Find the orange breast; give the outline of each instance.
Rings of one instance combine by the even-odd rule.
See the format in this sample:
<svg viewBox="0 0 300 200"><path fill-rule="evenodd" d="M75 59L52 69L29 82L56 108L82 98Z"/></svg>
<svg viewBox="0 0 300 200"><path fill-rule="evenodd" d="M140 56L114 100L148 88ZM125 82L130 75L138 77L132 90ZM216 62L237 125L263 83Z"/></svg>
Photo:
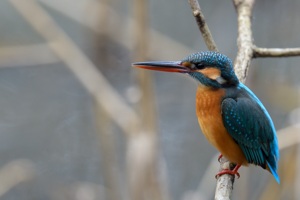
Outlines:
<svg viewBox="0 0 300 200"><path fill-rule="evenodd" d="M208 140L213 146L219 150L221 154L231 161L238 164L247 165L246 159L242 151L238 145L229 134L224 126L221 114L221 100L225 93L224 89L213 89L205 87L200 85L197 90L196 99L196 112L198 119L199 124L203 133Z"/></svg>

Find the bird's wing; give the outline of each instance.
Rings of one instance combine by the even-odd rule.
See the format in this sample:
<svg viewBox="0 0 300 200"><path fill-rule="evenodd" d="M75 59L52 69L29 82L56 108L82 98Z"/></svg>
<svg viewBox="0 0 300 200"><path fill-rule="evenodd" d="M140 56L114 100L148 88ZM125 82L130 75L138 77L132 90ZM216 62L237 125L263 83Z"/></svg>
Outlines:
<svg viewBox="0 0 300 200"><path fill-rule="evenodd" d="M254 164L259 165L265 168L267 159L270 155L270 144L274 139L274 134L268 118L258 104L255 103L251 98L241 97L236 99L227 98L222 101L222 117L224 125L228 132L239 145L241 148L248 162Z"/></svg>

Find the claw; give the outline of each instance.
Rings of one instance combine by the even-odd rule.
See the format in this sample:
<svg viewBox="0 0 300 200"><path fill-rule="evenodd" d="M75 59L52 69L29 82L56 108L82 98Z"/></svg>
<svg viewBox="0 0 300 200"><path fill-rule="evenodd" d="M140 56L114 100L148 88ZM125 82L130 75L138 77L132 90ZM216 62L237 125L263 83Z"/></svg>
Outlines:
<svg viewBox="0 0 300 200"><path fill-rule="evenodd" d="M238 169L242 166L240 165L236 165L233 170L225 169L216 174L215 178L217 179L218 177L225 174L236 175L237 175L238 178L240 178L240 174L238 173Z"/></svg>
<svg viewBox="0 0 300 200"><path fill-rule="evenodd" d="M220 162L222 157L224 156L221 154L218 156L218 162Z"/></svg>

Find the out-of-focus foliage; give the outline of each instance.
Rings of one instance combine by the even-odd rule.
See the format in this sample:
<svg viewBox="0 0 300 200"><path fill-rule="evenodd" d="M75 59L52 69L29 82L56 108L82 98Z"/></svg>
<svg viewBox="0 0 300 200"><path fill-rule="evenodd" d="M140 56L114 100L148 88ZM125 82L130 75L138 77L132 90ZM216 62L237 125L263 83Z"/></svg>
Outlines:
<svg viewBox="0 0 300 200"><path fill-rule="evenodd" d="M112 170L117 176L119 192L124 199L128 199L127 138L122 129L105 116L97 117L93 96L70 69L66 60L77 61L78 58L68 57L69 49L61 49L63 53L57 52L57 44L65 44L65 40L57 36L50 40L32 27L29 19L25 18L17 7L22 1L0 1L0 125L0 199L48 199L59 200L76 199L80 200L105 199L113 199L111 189L106 179L111 178L104 173L108 157L103 156L104 142L99 138L97 125L106 119L108 132L112 134L116 163ZM214 175L216 171L208 167L219 166L215 157L217 151L210 146L200 131L195 115L195 96L196 84L183 76L154 72L154 100L157 104L158 139L160 160L159 169L167 186L164 190L170 193L170 199L178 200L182 199L189 200L195 194L201 199L212 199L215 185ZM37 4L50 17L58 28L65 32L67 37L109 82L122 98L124 104L133 107L143 93L136 88L134 77L135 70L130 67L135 46L132 25L133 1L125 0L41 0L33 1L27 5ZM247 80L247 85L253 90L266 106L272 117L278 130L299 123L300 87L300 58L273 58L253 60ZM149 22L149 36L148 59L159 60L179 60L192 52L206 50L187 1L159 0L152 0L148 2ZM296 199L299 195L299 151L295 146L281 150L280 173L282 183L277 185L270 174L258 168L244 168L240 170L241 178L235 181L234 199ZM276 0L256 1L253 18L253 30L255 43L262 47L300 47L299 0L284 1ZM220 51L233 59L236 51L236 15L231 1L199 0L200 4L212 33ZM41 13L31 11L33 20L41 20ZM123 113L119 113L119 118L126 118ZM83 73L88 66L82 66ZM33 9L25 6L20 9ZM49 27L44 23L43 30ZM108 97L107 102L114 103ZM60 57L65 52L66 58Z"/></svg>

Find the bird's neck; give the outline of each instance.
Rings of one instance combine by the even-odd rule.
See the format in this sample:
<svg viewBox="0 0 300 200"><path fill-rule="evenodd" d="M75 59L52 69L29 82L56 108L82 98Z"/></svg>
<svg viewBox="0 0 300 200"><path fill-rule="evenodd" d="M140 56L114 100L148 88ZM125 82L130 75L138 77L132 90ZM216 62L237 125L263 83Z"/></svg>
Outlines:
<svg viewBox="0 0 300 200"><path fill-rule="evenodd" d="M203 86L204 85L199 85L197 90L196 97L196 108L197 116L199 117L205 115L209 115L212 110L218 109L216 110L220 111L220 108L221 102L225 94L225 90L221 88L217 89Z"/></svg>

